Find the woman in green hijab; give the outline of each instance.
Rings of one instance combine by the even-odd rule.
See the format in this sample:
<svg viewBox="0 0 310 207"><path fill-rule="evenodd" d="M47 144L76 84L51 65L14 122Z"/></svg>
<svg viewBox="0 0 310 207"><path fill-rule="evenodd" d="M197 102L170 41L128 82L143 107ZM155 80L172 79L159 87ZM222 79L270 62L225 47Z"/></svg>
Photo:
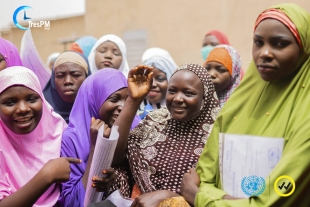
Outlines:
<svg viewBox="0 0 310 207"><path fill-rule="evenodd" d="M213 129L198 163L196 171L192 170L183 176L182 193L188 202L196 206L220 207L261 206L310 206L309 188L310 184L310 97L310 14L302 8L294 4L278 4L261 13L255 24L252 50L253 60L243 80L234 93L226 103L215 123ZM266 180L266 189L262 194L244 199L234 198L222 190L219 168L219 133L242 134L266 137L281 137L285 139L283 152L281 158ZM284 197L278 194L274 189L274 185L278 177L284 175L290 176L295 182L295 190L291 195ZM280 181L278 185L286 188L288 183L281 185Z"/></svg>

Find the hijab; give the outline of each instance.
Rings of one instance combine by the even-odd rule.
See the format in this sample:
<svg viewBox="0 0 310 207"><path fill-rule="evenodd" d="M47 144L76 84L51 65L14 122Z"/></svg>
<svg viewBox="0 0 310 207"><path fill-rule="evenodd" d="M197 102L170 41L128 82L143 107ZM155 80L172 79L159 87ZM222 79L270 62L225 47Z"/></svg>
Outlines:
<svg viewBox="0 0 310 207"><path fill-rule="evenodd" d="M177 68L174 74L182 70L187 70L191 71L197 75L203 84L203 102L200 111L190 119L182 122L173 119L166 107L150 112L141 122L137 127L130 132L128 143L128 153L127 155L132 174L142 193L146 193L158 190L168 190L179 193L183 174L187 172L190 168L195 167L197 161L210 133L214 122L220 109L219 104L212 81L210 76L204 68L196 64L186 64Z"/></svg>
<svg viewBox="0 0 310 207"><path fill-rule="evenodd" d="M71 50L79 52L83 54L88 58L89 54L90 54L91 50L97 41L97 39L91 36L85 36L78 39L73 43L72 44L69 48L69 50Z"/></svg>
<svg viewBox="0 0 310 207"><path fill-rule="evenodd" d="M111 68L105 68L107 69L97 71L83 82L80 88L73 106L68 127L63 133L61 151L61 156L77 157L82 160L82 163L77 165L71 163L71 173L70 180L62 185L63 186L60 198L60 202L66 206L83 206L85 191L81 180L84 174L86 167L89 154L90 144L90 134L91 118L100 119L99 115L99 111L102 105L107 99L111 95L115 92L123 88L128 88L126 77L119 71ZM132 124L132 129L139 124L139 120L136 116Z"/></svg>
<svg viewBox="0 0 310 207"><path fill-rule="evenodd" d="M7 40L1 37L0 38L0 54L5 58L6 64L7 67L16 66L22 66L22 63L18 50L14 44Z"/></svg>
<svg viewBox="0 0 310 207"><path fill-rule="evenodd" d="M68 103L62 100L62 99L58 93L56 88L55 77L55 72L54 68L57 63L57 67L58 66L57 62L61 61L61 63L70 62L78 64L82 66L86 71L87 77L91 74L87 59L84 55L77 52L71 51L68 51L61 53L56 60L54 64L51 77L48 82L44 88L43 92L46 99L58 114L59 114L64 118L67 123L69 122L69 117L71 110L73 106L73 103Z"/></svg>
<svg viewBox="0 0 310 207"><path fill-rule="evenodd" d="M219 99L221 107L223 107L225 103L234 91L239 84L241 80L241 60L240 56L236 50L232 47L228 45L217 45L210 53L207 59L206 63L209 62L213 61L218 62L222 64L229 63L230 65L231 66L226 66L226 68L230 68L231 81L227 88L222 91L216 93ZM227 55L230 60L231 61L225 61L225 58L222 57L224 54L220 52L217 54L216 49L218 48L219 49L223 48L227 51Z"/></svg>
<svg viewBox="0 0 310 207"><path fill-rule="evenodd" d="M102 68L97 68L95 62L95 57L96 49L103 43L109 41L114 43L119 49L122 55L122 62L120 68L117 70L120 70L127 79L129 71L129 66L127 61L127 57L126 46L122 39L117 36L112 34L107 34L109 35L105 35L100 38L93 47L90 53L88 58L92 73L93 73L101 69Z"/></svg>
<svg viewBox="0 0 310 207"><path fill-rule="evenodd" d="M208 32L205 36L211 35L215 36L218 40L220 44L223 44L230 45L230 44L227 37L223 32L216 30L212 30Z"/></svg>
<svg viewBox="0 0 310 207"><path fill-rule="evenodd" d="M224 106L214 126L206 146L198 162L197 171L200 177L201 184L199 189L204 189L196 195L195 206L207 206L211 201L215 205L229 205L234 203L239 206L251 205L256 206L294 206L297 202L299 206L308 206L310 201L308 194L310 179L309 173L310 167L309 157L310 137L309 125L310 121L309 109L310 97L309 89L310 85L310 14L304 9L295 4L288 3L273 6L269 9L274 9L285 14L296 27L296 31L300 37L302 45L300 57L296 66L295 72L288 77L272 82L266 82L261 78L253 61L251 63L243 80ZM262 194L257 197L253 197L236 201L227 201L221 200L222 196L226 194L221 188L218 159L219 151L218 137L220 133L243 134L270 137L282 137L286 140L282 156L277 165L266 180L266 186L272 186L272 190L265 190ZM293 178L297 186L294 192L288 199L280 196L273 191L273 186L277 178L282 175L288 175ZM269 16L268 18L276 19L285 25L286 24L276 17Z"/></svg>
<svg viewBox="0 0 310 207"><path fill-rule="evenodd" d="M60 115L54 112L52 108L45 99L41 91L40 83L36 75L30 69L20 66L15 66L4 69L0 73L0 94L9 87L19 85L26 87L36 92L40 97L42 101L42 116L38 124L34 130L27 134L17 134L12 131L0 120L0 149L1 153L0 172L0 200L16 192L37 174L40 169L51 159L59 158L60 154L61 136L64 129L67 125ZM46 191L36 202L34 206L36 207L43 206L52 206L56 203L59 196L60 189L58 185L52 184Z"/></svg>

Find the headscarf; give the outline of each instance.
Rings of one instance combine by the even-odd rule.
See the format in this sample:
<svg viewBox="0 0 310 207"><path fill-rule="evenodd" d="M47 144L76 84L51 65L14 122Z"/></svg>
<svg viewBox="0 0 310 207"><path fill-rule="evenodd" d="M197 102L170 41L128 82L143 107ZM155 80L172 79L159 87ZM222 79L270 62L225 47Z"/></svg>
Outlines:
<svg viewBox="0 0 310 207"><path fill-rule="evenodd" d="M54 112L52 108L45 99L41 91L40 83L36 75L30 69L20 66L13 67L7 68L0 72L0 93L12 86L19 85L24 86L36 92L42 98L42 116L39 123L33 131L27 134L16 134L12 131L0 120L0 148L1 154L0 171L0 200L14 193L18 190L34 177L43 166L51 159L58 158L60 154L61 135L66 125L65 121L61 117L61 116ZM58 198L60 189L58 185L53 184L46 191L36 202L34 206L36 207L43 206L54 206Z"/></svg>
<svg viewBox="0 0 310 207"><path fill-rule="evenodd" d="M102 105L110 95L119 90L128 87L126 78L124 76L120 71L110 68L105 68L107 69L97 71L83 82L78 93L70 115L70 120L68 128L64 131L62 140L61 153L62 156L72 156L77 157L82 160L82 163L77 165L71 164L71 173L70 180L62 185L62 192L60 198L60 203L64 206L83 206L85 194L85 190L83 185L82 180L86 167L89 154L90 144L90 134L91 118L100 119L99 115L99 111ZM132 124L132 128L138 125L140 120L136 117Z"/></svg>
<svg viewBox="0 0 310 207"><path fill-rule="evenodd" d="M310 118L309 111L310 95L309 91L310 83L310 14L304 9L295 4L289 3L285 4L280 4L270 7L284 13L296 27L301 39L302 45L300 57L296 66L295 72L288 77L272 82L266 82L261 78L253 61L251 63L244 79L224 106L214 126L206 146L198 162L197 171L200 177L200 190L196 196L195 202L195 206L206 206L210 203L215 206L246 206L250 204L254 206L293 206L297 204L300 206L308 206L310 202L310 198L308 194L310 179L310 163L308 159L310 155L310 133L309 128ZM257 136L274 137L283 137L286 141L281 159L265 181L267 186L271 186L271 190L265 190L260 196L236 201L220 200L226 194L221 188L218 157L219 153L218 137L220 132L234 134L245 134ZM295 181L296 185L295 192L288 198L279 196L273 189L274 184L277 178L282 175L288 175Z"/></svg>
<svg viewBox="0 0 310 207"><path fill-rule="evenodd" d="M51 54L48 56L47 62L47 66L49 66L51 62L57 58L60 54L61 53L56 52Z"/></svg>
<svg viewBox="0 0 310 207"><path fill-rule="evenodd" d="M69 117L71 110L73 106L73 103L68 103L64 102L58 93L56 88L54 67L58 60L63 60L60 62L72 62L81 65L86 71L87 69L87 78L91 73L87 59L84 55L77 52L71 51L67 51L62 53L61 53L56 60L54 64L51 77L47 83L43 91L44 95L46 99L58 114L59 114L64 118L67 123L69 122ZM87 67L84 66L86 65Z"/></svg>
<svg viewBox="0 0 310 207"><path fill-rule="evenodd" d="M230 44L226 35L223 33L217 30L212 30L208 32L207 32L205 36L211 35L215 36L218 40L220 44L223 44L230 45Z"/></svg>
<svg viewBox="0 0 310 207"><path fill-rule="evenodd" d="M203 84L203 102L200 111L192 118L184 122L178 121L172 118L167 108L163 108L150 112L142 122L134 129L130 133L128 140L128 158L132 174L142 193L146 193L158 190L168 190L179 193L183 174L191 168L196 166L196 163L211 131L214 122L220 109L219 105L212 81L210 76L204 68L196 64L186 64L177 68L176 73L182 70L187 70L191 71L197 75Z"/></svg>
<svg viewBox="0 0 310 207"><path fill-rule="evenodd" d="M236 50L232 47L228 45L217 45L210 53L207 59L206 63L211 61L215 61L221 63L222 65L224 61L221 60L224 59L220 56L216 56L217 50L223 48L228 52L230 60L229 64L231 64L230 67L231 71L230 72L231 77L231 81L228 87L222 91L216 93L219 99L221 107L223 107L225 103L234 91L239 84L241 80L241 60L240 56ZM226 66L226 68L229 67L229 66Z"/></svg>
<svg viewBox="0 0 310 207"><path fill-rule="evenodd" d="M73 42L69 48L69 50L71 50L79 52L83 54L87 57L88 57L91 51L91 50L97 41L97 39L91 36L85 36L80 38L74 42Z"/></svg>
<svg viewBox="0 0 310 207"><path fill-rule="evenodd" d="M0 54L5 58L6 64L7 67L16 66L22 66L22 62L18 51L15 45L9 41L1 37L0 38Z"/></svg>
<svg viewBox="0 0 310 207"><path fill-rule="evenodd" d="M142 62L144 62L149 59L153 57L153 56L157 56L164 57L170 61L174 66L174 68L177 68L177 65L173 59L168 51L161 48L160 48L152 47L154 48L150 48L145 51L142 56Z"/></svg>
<svg viewBox="0 0 310 207"><path fill-rule="evenodd" d="M95 62L95 57L96 49L103 43L109 41L114 43L119 49L122 55L122 62L120 68L117 70L119 70L123 73L126 78L128 77L129 69L127 58L126 46L122 39L117 36L112 34L107 34L109 35L105 35L100 38L93 47L90 53L88 58L92 73L96 72L96 71L101 69L102 68L97 68Z"/></svg>
<svg viewBox="0 0 310 207"><path fill-rule="evenodd" d="M152 66L160 70L166 74L167 80L168 82L170 79L170 78L177 66L170 55L168 54L170 53L164 54L157 54L155 52L153 56L149 56L143 63L143 64L148 66ZM146 99L141 103L140 107L140 111L142 112L146 111L145 110L146 105L150 105L153 109L158 109L166 106L166 101L164 98L161 102L154 104L152 104L147 101L147 99Z"/></svg>

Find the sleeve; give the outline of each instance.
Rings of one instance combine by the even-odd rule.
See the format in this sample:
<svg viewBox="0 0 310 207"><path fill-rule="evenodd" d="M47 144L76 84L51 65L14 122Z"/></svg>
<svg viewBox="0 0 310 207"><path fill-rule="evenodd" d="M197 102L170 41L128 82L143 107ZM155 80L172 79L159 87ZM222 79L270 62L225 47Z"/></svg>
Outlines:
<svg viewBox="0 0 310 207"><path fill-rule="evenodd" d="M296 206L309 206L310 200L309 194L310 174L310 164L309 160L310 154L310 138L305 137L306 131L296 130L298 133L293 133L289 135L291 138L287 140L282 157L277 165L266 180L266 187L264 191L261 195L251 197L246 199L230 200L223 200L222 198L226 193L221 189L218 161L218 141L219 127L215 125L207 144L198 162L197 169L201 181L200 186L200 191L196 194L195 201L195 206L200 207L240 207L247 206L251 207L272 206L279 206L283 207ZM278 178L284 175L291 177L295 183L295 190L291 195L284 197L277 193L275 189L281 184L275 183ZM291 189L288 190L280 193L286 194L290 192Z"/></svg>
<svg viewBox="0 0 310 207"><path fill-rule="evenodd" d="M71 172L70 177L68 181L64 183L62 183L62 187L60 195L58 202L59 206L64 207L83 207L84 205L85 190L82 182L82 178L84 174L85 170L85 163L80 163L82 164L71 164ZM74 143L71 139L63 137L61 148L61 157L78 157L77 149L76 148Z"/></svg>

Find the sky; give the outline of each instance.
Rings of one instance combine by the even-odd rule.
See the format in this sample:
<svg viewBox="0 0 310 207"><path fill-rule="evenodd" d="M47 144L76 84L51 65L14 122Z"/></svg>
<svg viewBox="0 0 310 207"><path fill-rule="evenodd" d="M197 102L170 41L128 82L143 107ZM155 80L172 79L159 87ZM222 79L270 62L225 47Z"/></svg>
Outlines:
<svg viewBox="0 0 310 207"><path fill-rule="evenodd" d="M10 26L10 24L13 24L13 14L16 9L21 6L29 6L33 8L28 10L27 11L27 16L32 18L33 21L47 20L45 21L61 18L73 16L81 15L85 13L85 0L0 0L0 31ZM18 16L18 20L23 18L23 12L19 12Z"/></svg>

